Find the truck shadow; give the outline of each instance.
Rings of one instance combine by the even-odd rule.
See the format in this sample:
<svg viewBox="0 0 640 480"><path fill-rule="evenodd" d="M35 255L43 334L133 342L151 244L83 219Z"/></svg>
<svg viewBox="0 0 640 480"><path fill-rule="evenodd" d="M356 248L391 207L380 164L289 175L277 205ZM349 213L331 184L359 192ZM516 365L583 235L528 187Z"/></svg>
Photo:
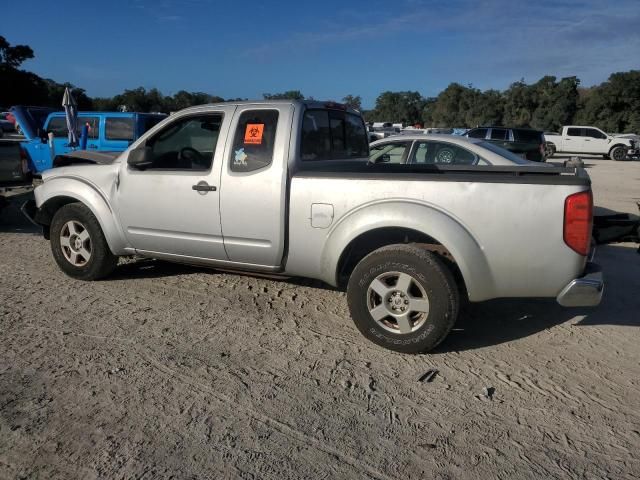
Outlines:
<svg viewBox="0 0 640 480"><path fill-rule="evenodd" d="M13 233L36 234L40 234L41 230L24 216L20 210L21 205L28 200L33 198L33 193L31 191L10 196L5 199L0 199L0 203L4 203L4 205L0 205L0 233Z"/></svg>
<svg viewBox="0 0 640 480"><path fill-rule="evenodd" d="M637 246L633 244L599 246L595 260L603 267L605 278L605 289L602 302L597 308L564 308L557 304L554 299L498 299L470 305L460 317L449 336L433 353L441 353L470 350L502 344L537 334L573 320L571 328L611 325L640 327L640 274L640 255L636 253Z"/></svg>

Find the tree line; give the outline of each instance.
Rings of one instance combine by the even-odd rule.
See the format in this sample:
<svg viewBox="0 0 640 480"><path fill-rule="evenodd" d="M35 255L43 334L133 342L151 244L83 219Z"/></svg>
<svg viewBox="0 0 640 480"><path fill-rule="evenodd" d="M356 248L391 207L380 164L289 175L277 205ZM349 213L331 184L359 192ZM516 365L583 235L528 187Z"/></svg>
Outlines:
<svg viewBox="0 0 640 480"><path fill-rule="evenodd" d="M502 125L517 127L530 127L546 131L558 131L562 125L575 124L595 126L612 133L640 133L640 69L612 74L608 80L596 86L584 88L577 77L568 77L558 80L553 76L545 76L533 84L528 84L521 80L511 84L505 91L489 90L482 91L474 87L452 83L436 97L425 98L418 92L384 92L377 99L374 109L364 113L369 121L389 121L408 124L419 124L430 127L460 127L467 128L479 126Z"/></svg>
<svg viewBox="0 0 640 480"><path fill-rule="evenodd" d="M505 90L481 90L472 86L452 83L435 97L424 97L418 91L384 92L378 96L373 109L363 111L361 96L348 95L338 100L363 112L366 120L373 122L380 121L432 127L456 127L467 128L483 125L504 125L518 127L530 127L547 131L554 131L567 124L591 125L613 133L640 132L640 69L612 74L607 81L592 87L581 87L579 79L575 76L558 79L553 76L545 76L531 85L522 80L513 83ZM83 89L67 83L59 83L19 68L24 61L34 57L33 49L25 45L12 45L0 35L0 86L0 105L7 106L21 104L48 106L59 108L65 87L70 87L81 110L160 112L167 113L196 105L244 99L238 98L224 98L206 93L181 90L173 95L164 95L156 88L146 89L142 87L128 89L112 97L89 97ZM278 93L263 93L263 99L311 99L297 89Z"/></svg>

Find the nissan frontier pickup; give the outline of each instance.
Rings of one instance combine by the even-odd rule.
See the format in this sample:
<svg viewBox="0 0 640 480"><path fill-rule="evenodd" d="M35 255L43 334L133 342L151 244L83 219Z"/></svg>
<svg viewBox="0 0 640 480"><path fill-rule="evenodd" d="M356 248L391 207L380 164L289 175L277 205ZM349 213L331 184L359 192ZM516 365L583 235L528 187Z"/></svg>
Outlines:
<svg viewBox="0 0 640 480"><path fill-rule="evenodd" d="M592 196L589 177L582 168L563 168L508 161L510 152L479 140L430 135L410 146L408 162L370 161L367 132L360 113L339 104L310 101L258 101L199 106L180 111L155 126L109 164L65 166L44 172L33 203L24 205L24 212L42 227L58 266L69 276L83 280L98 280L115 271L119 256L136 255L216 268L314 278L347 291L347 303L356 326L366 338L384 347L406 353L426 352L439 344L453 327L462 301L478 302L499 297L554 297L563 306L595 306L600 302L604 284L599 267L589 262L592 224Z"/></svg>

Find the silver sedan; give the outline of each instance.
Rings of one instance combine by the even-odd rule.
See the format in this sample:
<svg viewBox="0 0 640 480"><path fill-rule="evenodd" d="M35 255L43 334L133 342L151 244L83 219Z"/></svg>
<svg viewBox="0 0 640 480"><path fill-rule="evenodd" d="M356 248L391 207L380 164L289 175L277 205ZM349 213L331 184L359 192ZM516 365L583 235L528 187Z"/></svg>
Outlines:
<svg viewBox="0 0 640 480"><path fill-rule="evenodd" d="M451 135L417 134L390 137L370 143L370 153L369 162L374 163L414 164L451 165L485 165L516 166L520 165L533 166L540 166L539 162L529 161L501 147L483 140Z"/></svg>

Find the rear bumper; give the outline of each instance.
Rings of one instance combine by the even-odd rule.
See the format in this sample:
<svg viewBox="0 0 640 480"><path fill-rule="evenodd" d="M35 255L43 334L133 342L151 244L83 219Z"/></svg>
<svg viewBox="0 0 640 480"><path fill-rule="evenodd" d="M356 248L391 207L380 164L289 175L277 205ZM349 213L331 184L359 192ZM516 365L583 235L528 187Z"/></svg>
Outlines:
<svg viewBox="0 0 640 480"><path fill-rule="evenodd" d="M558 303L565 307L584 307L597 306L601 301L604 288L604 282L601 268L596 264L588 262L584 274L582 277L573 280L567 284L557 297Z"/></svg>

